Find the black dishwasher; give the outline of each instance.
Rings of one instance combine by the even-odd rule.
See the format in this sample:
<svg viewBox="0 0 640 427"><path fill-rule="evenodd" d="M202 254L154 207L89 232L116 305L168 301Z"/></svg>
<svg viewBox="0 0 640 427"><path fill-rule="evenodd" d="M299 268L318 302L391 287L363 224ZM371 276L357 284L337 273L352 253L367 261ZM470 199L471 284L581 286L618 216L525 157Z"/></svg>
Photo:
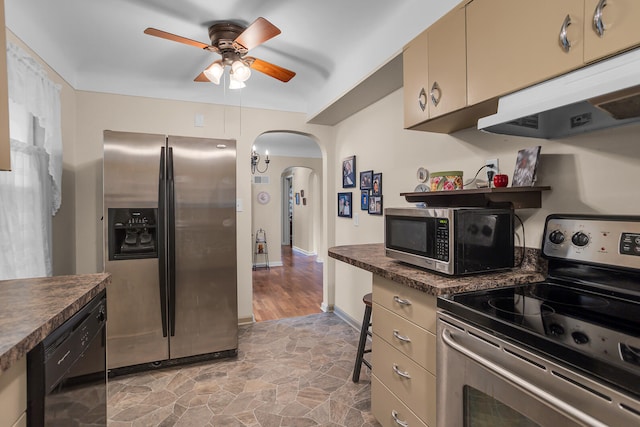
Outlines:
<svg viewBox="0 0 640 427"><path fill-rule="evenodd" d="M107 419L106 326L106 291L102 291L98 296L94 298L27 354L27 392L28 396L27 417L28 426L37 427L107 426Z"/></svg>

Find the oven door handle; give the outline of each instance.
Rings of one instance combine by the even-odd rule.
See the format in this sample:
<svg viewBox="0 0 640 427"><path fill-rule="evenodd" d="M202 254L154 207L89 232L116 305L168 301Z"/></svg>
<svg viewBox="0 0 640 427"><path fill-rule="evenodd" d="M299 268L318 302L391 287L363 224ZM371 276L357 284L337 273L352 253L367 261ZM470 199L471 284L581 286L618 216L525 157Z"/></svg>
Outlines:
<svg viewBox="0 0 640 427"><path fill-rule="evenodd" d="M576 421L595 427L606 427L608 426L571 406L542 389L520 378L509 371L479 355L471 351L455 341L451 333L448 329L444 329L441 335L443 342L455 350L461 353L486 368L503 377L540 399L568 415Z"/></svg>

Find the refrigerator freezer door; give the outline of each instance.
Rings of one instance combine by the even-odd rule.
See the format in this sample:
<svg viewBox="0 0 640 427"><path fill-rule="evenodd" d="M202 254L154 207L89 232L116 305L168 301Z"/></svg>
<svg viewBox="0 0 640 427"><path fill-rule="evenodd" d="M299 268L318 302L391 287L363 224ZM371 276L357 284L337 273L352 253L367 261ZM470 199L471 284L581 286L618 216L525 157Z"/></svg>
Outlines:
<svg viewBox="0 0 640 427"><path fill-rule="evenodd" d="M173 173L175 201L175 289L169 293L176 296L169 302L170 312L175 311L170 328L170 358L178 358L233 349L237 349L236 222L235 202L236 198L236 152L235 141L175 137L169 136L169 148L173 154Z"/></svg>
<svg viewBox="0 0 640 427"><path fill-rule="evenodd" d="M166 303L161 301L158 258L116 260L110 261L108 256L109 238L109 224L105 224L104 249L105 271L112 274L112 284L107 288L108 303L107 347L109 369L168 359L168 339L163 337L162 310L166 311ZM108 222L108 209L130 207L138 209L147 208L157 209L161 147L165 146L166 137L162 135L152 135L104 131L104 222Z"/></svg>

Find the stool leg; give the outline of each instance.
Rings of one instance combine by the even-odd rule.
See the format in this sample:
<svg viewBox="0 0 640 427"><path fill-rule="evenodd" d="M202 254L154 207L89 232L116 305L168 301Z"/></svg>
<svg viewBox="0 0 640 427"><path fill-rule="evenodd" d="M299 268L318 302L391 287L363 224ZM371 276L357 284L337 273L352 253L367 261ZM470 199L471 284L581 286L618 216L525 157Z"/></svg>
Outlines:
<svg viewBox="0 0 640 427"><path fill-rule="evenodd" d="M359 378L363 361L363 357L365 352L365 348L370 322L372 308L369 306L365 306L365 310L361 330L359 342L352 380L356 384L359 380Z"/></svg>

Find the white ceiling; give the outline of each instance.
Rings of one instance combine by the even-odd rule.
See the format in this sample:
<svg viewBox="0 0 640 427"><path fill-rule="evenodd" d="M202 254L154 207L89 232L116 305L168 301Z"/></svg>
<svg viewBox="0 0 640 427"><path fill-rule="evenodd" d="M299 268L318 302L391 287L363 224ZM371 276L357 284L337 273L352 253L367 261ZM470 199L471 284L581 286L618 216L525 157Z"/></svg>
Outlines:
<svg viewBox="0 0 640 427"><path fill-rule="evenodd" d="M310 117L320 114L399 53L405 44L456 4L457 0L144 0L5 0L6 23L8 28L31 48L72 86L78 90L292 111L305 113ZM230 20L247 25L262 15L282 30L282 34L251 50L250 55L294 71L298 74L287 84L254 71L244 90L232 91L221 85L193 82L194 77L220 56L197 48L143 34L145 28L152 27L209 44L207 28L215 21Z"/></svg>

